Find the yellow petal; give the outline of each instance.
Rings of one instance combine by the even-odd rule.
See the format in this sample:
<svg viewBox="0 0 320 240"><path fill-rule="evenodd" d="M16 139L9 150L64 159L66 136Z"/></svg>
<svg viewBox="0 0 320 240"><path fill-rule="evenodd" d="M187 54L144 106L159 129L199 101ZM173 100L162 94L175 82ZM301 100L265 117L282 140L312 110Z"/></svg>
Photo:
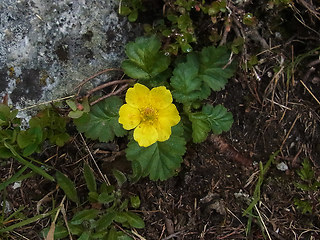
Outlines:
<svg viewBox="0 0 320 240"><path fill-rule="evenodd" d="M148 105L149 100L149 96L150 90L145 86L138 83L136 84L135 84L133 88L129 88L127 91L126 96L126 102L132 107L137 108L141 108L146 106L147 105Z"/></svg>
<svg viewBox="0 0 320 240"><path fill-rule="evenodd" d="M119 114L120 116L118 120L120 124L123 124L123 128L127 130L129 130L135 128L140 122L141 121L140 112L137 108L134 108L127 104L125 104L120 107Z"/></svg>
<svg viewBox="0 0 320 240"><path fill-rule="evenodd" d="M180 119L179 113L175 105L174 104L170 104L167 108L163 109L160 109L158 112L158 120L160 125L163 126L169 126L171 127L179 123Z"/></svg>
<svg viewBox="0 0 320 240"><path fill-rule="evenodd" d="M166 108L171 104L173 99L172 98L171 92L164 87L165 86L162 86L158 87L151 89L150 94L150 104L157 109L162 109Z"/></svg>
<svg viewBox="0 0 320 240"><path fill-rule="evenodd" d="M158 121L156 125L155 124L158 135L158 139L156 140L162 142L168 140L170 138L171 134L171 126L167 125L167 123L161 122Z"/></svg>
<svg viewBox="0 0 320 240"><path fill-rule="evenodd" d="M140 147L147 147L151 145L156 142L158 138L158 134L156 128L150 124L145 123L141 123L136 127L134 131L134 136L133 134L135 141L137 141Z"/></svg>

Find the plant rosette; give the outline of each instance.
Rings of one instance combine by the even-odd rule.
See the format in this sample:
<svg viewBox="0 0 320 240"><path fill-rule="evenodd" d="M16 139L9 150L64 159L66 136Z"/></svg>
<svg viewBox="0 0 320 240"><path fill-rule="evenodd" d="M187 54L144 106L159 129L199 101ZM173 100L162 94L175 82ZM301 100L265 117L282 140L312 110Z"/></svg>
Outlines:
<svg viewBox="0 0 320 240"><path fill-rule="evenodd" d="M83 113L81 117L73 120L78 130L85 133L86 137L104 142L112 141L116 137L123 137L130 130L128 147L125 151L127 159L132 162L132 182L147 176L152 180L165 180L175 175L180 167L186 150L186 143L191 140L195 143L200 143L206 140L209 133L219 134L230 129L233 122L233 115L221 104L214 106L202 103L210 96L212 91L218 91L223 90L229 79L235 72L235 65L231 58L231 51L223 46L216 47L212 46L203 48L201 52L189 53L176 60L175 64L171 64L171 58L162 51L160 40L155 36L149 37L139 37L133 42L128 43L125 49L128 59L123 61L122 66L125 74L132 79L136 79L137 83L132 87L128 89L125 97L126 103L118 96L108 98L92 106L89 112Z"/></svg>

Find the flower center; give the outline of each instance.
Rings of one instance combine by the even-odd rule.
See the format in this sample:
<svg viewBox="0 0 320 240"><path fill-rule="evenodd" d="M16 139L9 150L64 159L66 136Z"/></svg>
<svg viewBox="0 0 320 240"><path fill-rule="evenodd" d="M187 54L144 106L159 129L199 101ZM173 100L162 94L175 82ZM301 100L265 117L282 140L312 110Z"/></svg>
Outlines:
<svg viewBox="0 0 320 240"><path fill-rule="evenodd" d="M155 109L151 107L148 107L144 108L140 110L142 118L142 121L145 122L153 123L154 121L158 119L158 111Z"/></svg>

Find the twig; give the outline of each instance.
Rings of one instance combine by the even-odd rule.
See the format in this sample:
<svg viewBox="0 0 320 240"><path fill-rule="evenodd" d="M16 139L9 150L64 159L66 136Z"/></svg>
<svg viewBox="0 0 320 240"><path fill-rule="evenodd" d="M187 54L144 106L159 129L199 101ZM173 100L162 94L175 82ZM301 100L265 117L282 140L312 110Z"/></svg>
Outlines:
<svg viewBox="0 0 320 240"><path fill-rule="evenodd" d="M79 85L75 87L78 88L79 88L77 94L75 95L79 95L82 87L84 84L96 77L104 73L112 71L122 71L121 69L113 68L109 68L111 69L106 69L99 72L89 77L84 80L79 84L77 84Z"/></svg>
<svg viewBox="0 0 320 240"><path fill-rule="evenodd" d="M86 97L88 97L93 93L107 87L118 84L127 83L131 83L135 81L131 79L125 79L123 80L117 80L105 83L91 90L87 93Z"/></svg>
<svg viewBox="0 0 320 240"><path fill-rule="evenodd" d="M128 86L128 84L125 84L125 85L121 87L117 90L101 97L98 99L90 103L91 107L92 106L97 103L111 96L116 95L120 93L125 90Z"/></svg>
<svg viewBox="0 0 320 240"><path fill-rule="evenodd" d="M110 182L106 176L104 175L103 174L100 169L97 163L90 150L84 138L80 132L80 136L83 141L84 144L88 152L96 167L98 171L102 178L108 186L111 185Z"/></svg>
<svg viewBox="0 0 320 240"><path fill-rule="evenodd" d="M178 236L178 235L182 234L183 231L178 231L180 232L177 232L168 236L168 237L161 239L164 240L168 240Z"/></svg>
<svg viewBox="0 0 320 240"><path fill-rule="evenodd" d="M277 105L283 108L288 110L292 110L292 109L283 105L271 100L267 98L265 99L267 100L273 104Z"/></svg>
<svg viewBox="0 0 320 240"><path fill-rule="evenodd" d="M261 215L259 210L258 209L256 205L255 204L255 208L258 214L264 228L266 232L269 239L272 240L272 239L267 228Z"/></svg>
<svg viewBox="0 0 320 240"><path fill-rule="evenodd" d="M305 84L301 79L300 81L305 88L317 102L320 106L320 102L311 91Z"/></svg>
<svg viewBox="0 0 320 240"><path fill-rule="evenodd" d="M75 97L77 95L71 95L69 96L57 99L44 102L33 105L20 109L19 110L19 111L23 111L33 108L37 107L41 105L45 105L47 104L61 101Z"/></svg>
<svg viewBox="0 0 320 240"><path fill-rule="evenodd" d="M282 152L282 149L291 132L297 121L301 116L299 113L298 115L294 121L288 132L283 141L280 147L280 151Z"/></svg>
<svg viewBox="0 0 320 240"><path fill-rule="evenodd" d="M57 220L59 214L66 198L66 195L65 195L62 200L57 211L53 220L50 227L49 231L47 235L46 240L49 240L54 239L55 226L55 224Z"/></svg>

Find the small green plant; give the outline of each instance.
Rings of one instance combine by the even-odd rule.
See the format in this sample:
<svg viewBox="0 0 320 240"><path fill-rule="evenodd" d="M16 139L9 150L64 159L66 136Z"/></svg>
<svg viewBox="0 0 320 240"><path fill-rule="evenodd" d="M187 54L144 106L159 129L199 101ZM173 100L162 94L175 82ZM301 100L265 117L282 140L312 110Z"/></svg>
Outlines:
<svg viewBox="0 0 320 240"><path fill-rule="evenodd" d="M154 21L153 26L149 25L145 25L145 30L148 35L156 34L166 42L164 48L167 54L178 55L180 51L183 53L188 53L193 51L193 46L197 44L199 39L210 41L215 43L222 38L220 36L217 32L209 32L206 34L199 36L200 28L199 18L201 22L211 23L215 25L219 22L222 22L222 25L229 28L230 22L228 19L227 10L227 3L225 0L211 1L212 2L196 0L176 0L174 1L168 1L164 6L164 18L158 19ZM194 16L198 16L198 18L192 17Z"/></svg>
<svg viewBox="0 0 320 240"><path fill-rule="evenodd" d="M139 11L144 11L145 9L143 4L143 0L120 0L119 9L119 14L125 16L127 16L129 21L131 22L135 22L137 20L139 13Z"/></svg>
<svg viewBox="0 0 320 240"><path fill-rule="evenodd" d="M140 207L140 200L138 196L132 196L129 198L124 198L120 189L121 185L126 182L126 178L124 174L117 170L113 170L114 175L118 183L118 189L113 186L102 183L99 187L91 169L88 165L84 164L84 178L89 192L88 197L89 206L88 207L85 201L75 212L70 221L67 222L68 226L64 226L60 223L58 223L54 230L55 239L62 239L68 236L68 228L71 234L80 237L77 239L124 239L128 240L132 239L129 229L134 228L144 228L145 226L141 217L129 209L136 209ZM58 183L68 198L75 203L80 204L80 201L74 184L70 179L60 172L57 172L56 177ZM45 237L49 231L49 227L42 232ZM117 227L121 224L121 228Z"/></svg>
<svg viewBox="0 0 320 240"><path fill-rule="evenodd" d="M20 127L21 121L16 116L18 112L17 110L11 110L6 104L0 104L0 159L14 158L15 159L26 167L21 169L14 177L21 177L26 168L30 168L34 172L41 175L51 181L54 181L54 178L48 174L42 168L37 166L37 164L44 164L30 157L34 153L39 152L44 141L48 138L51 143L61 146L67 141L69 140L69 136L66 132L66 119L62 118L53 109L47 109L40 113L29 121L30 128L22 131ZM9 178L5 183L1 184L3 188L9 184L6 183L12 182Z"/></svg>
<svg viewBox="0 0 320 240"><path fill-rule="evenodd" d="M254 191L252 198L252 200L247 209L245 210L244 211L242 215L248 217L247 225L246 230L247 235L251 232L251 228L253 219L256 218L260 224L262 230L264 235L264 230L267 231L267 230L263 224L261 217L259 211L258 213L257 205L260 200L261 194L261 188L264 181L266 175L272 163L274 163L276 157L279 153L279 151L277 151L269 157L269 159L265 165L261 162L259 164L260 169L260 173Z"/></svg>
<svg viewBox="0 0 320 240"><path fill-rule="evenodd" d="M316 191L320 188L320 183L315 177L315 173L313 170L309 160L307 158L303 161L301 169L300 168L297 172L301 180L300 182L296 183L296 187L304 192L301 199L296 198L294 199L294 203L299 210L304 214L309 213L313 213L314 209L313 210L313 206L316 206L320 201L320 199L317 199L317 195Z"/></svg>
<svg viewBox="0 0 320 240"><path fill-rule="evenodd" d="M128 90L126 97L127 103L123 105L123 101L119 97L115 96L100 102L92 107L90 112L84 114L79 118L73 120L79 132L84 132L86 137L103 141L110 141L117 137L121 137L128 133L124 129L129 130L134 129L133 135L129 134L129 143L126 152L127 159L132 161L133 172L136 178L148 176L153 180L164 180L174 175L182 162L182 157L186 150L186 142L191 139L195 143L203 142L211 131L215 134L219 134L230 129L233 122L232 114L221 104L214 106L202 102L209 97L212 91L221 91L235 71L235 64L230 59L230 51L225 47L208 47L199 52L193 52L188 54L175 63L173 71L169 68L172 59L161 51L161 43L156 36L150 37L140 37L126 46L126 52L128 59L123 62L122 67L126 75L137 80L138 84ZM172 102L176 102L176 107Z"/></svg>

